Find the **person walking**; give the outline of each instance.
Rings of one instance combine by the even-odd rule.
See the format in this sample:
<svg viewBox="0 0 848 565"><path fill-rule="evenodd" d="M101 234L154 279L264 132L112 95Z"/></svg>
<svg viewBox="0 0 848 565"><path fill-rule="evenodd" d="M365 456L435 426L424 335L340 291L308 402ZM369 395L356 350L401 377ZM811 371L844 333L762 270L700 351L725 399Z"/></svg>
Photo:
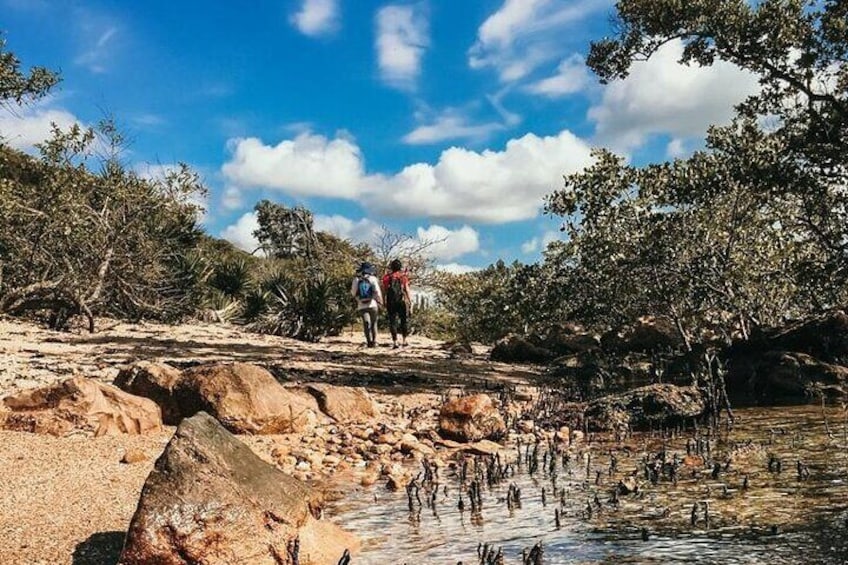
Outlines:
<svg viewBox="0 0 848 565"><path fill-rule="evenodd" d="M390 262L390 272L383 277L382 284L385 297L390 329L394 348L398 348L398 329L402 337L402 345L407 347L408 325L408 320L412 307L412 303L408 275L402 271L402 263L398 258Z"/></svg>
<svg viewBox="0 0 848 565"><path fill-rule="evenodd" d="M375 275L374 267L369 262L363 262L357 270L351 286L351 294L357 301L357 311L362 320L367 347L376 347L377 333L378 308L383 305L383 298L379 282Z"/></svg>

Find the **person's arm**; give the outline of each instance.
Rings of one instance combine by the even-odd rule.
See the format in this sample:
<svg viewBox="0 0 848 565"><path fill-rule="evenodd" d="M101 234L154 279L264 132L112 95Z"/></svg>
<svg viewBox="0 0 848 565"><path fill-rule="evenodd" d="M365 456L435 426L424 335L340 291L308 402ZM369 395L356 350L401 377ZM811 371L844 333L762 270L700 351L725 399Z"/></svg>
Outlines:
<svg viewBox="0 0 848 565"><path fill-rule="evenodd" d="M357 298L357 292L358 288L357 281L358 283L357 278L352 279L351 290L351 295L353 298Z"/></svg>
<svg viewBox="0 0 848 565"><path fill-rule="evenodd" d="M383 295L380 281L378 281L376 277L371 277L373 278L372 282L374 283L375 289L375 297L379 305L382 306L384 305L383 299Z"/></svg>
<svg viewBox="0 0 848 565"><path fill-rule="evenodd" d="M404 286L403 290L410 314L412 311L413 305L410 288L409 281L405 276L404 281Z"/></svg>

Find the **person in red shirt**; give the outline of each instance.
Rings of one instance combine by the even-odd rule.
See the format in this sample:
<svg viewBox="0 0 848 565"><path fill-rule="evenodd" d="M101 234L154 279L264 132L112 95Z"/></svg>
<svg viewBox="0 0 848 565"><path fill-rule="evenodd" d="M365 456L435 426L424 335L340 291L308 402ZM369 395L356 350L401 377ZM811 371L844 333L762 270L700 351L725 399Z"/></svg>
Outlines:
<svg viewBox="0 0 848 565"><path fill-rule="evenodd" d="M389 319L389 324L394 348L398 348L398 329L403 339L402 345L407 347L408 321L412 303L408 277L402 270L402 262L398 259L393 259L390 264L391 272L383 276L382 282L384 298Z"/></svg>

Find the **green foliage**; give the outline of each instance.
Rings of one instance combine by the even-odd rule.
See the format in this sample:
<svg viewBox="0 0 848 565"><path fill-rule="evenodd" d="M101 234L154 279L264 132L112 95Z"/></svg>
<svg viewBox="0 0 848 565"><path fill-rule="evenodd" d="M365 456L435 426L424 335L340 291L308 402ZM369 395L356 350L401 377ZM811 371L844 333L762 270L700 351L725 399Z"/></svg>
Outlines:
<svg viewBox="0 0 848 565"><path fill-rule="evenodd" d="M0 107L9 104L21 105L33 101L46 95L50 89L59 82L58 74L42 67L33 67L27 75L20 70L20 62L14 54L5 49L6 42L0 33Z"/></svg>
<svg viewBox="0 0 848 565"><path fill-rule="evenodd" d="M106 122L96 131L75 126L66 132L54 128L53 137L42 145L39 160L0 145L0 280L0 311L13 314L37 311L49 312L52 325L62 328L71 317L84 315L93 331L95 315L108 314L137 318L149 316L171 319L184 315L192 305L184 300L197 278L188 265L188 256L200 235L196 222L198 210L192 202L195 195L204 190L196 175L184 166L159 180L146 180L122 166L113 153L104 159L97 159L92 152L96 141L113 151L121 141Z"/></svg>

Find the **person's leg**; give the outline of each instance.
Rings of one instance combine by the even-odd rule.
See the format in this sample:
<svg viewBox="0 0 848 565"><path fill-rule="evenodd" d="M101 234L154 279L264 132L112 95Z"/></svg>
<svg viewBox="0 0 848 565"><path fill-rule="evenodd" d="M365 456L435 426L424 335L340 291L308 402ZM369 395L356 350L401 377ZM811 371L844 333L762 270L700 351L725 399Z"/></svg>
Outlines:
<svg viewBox="0 0 848 565"><path fill-rule="evenodd" d="M372 346L376 346L377 335L378 313L378 308L372 308L368 310L370 318L371 326L371 342Z"/></svg>
<svg viewBox="0 0 848 565"><path fill-rule="evenodd" d="M397 333L398 311L392 307L388 307L387 311L388 313L389 327L394 347L398 346L397 345Z"/></svg>
<svg viewBox="0 0 848 565"><path fill-rule="evenodd" d="M372 340L371 335L372 334L371 327L371 315L369 309L359 309L359 314L362 319L363 325L363 329L366 340L366 343L370 346Z"/></svg>
<svg viewBox="0 0 848 565"><path fill-rule="evenodd" d="M400 320L400 330L403 340L403 345L406 346L407 344L408 328L408 308L405 304L398 313Z"/></svg>

